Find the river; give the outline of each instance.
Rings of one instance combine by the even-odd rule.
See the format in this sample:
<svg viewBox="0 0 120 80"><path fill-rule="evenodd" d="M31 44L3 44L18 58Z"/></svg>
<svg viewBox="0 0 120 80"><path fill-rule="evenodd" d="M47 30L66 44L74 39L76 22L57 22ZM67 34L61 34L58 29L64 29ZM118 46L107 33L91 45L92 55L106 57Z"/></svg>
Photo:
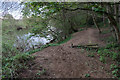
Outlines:
<svg viewBox="0 0 120 80"><path fill-rule="evenodd" d="M15 36L17 37L17 39L14 44L14 46L24 52L29 51L31 49L32 49L40 48L40 46L45 45L45 44L50 42L52 40L52 36L48 35L45 39L45 37L41 37L38 35L30 37L30 36L34 34L31 33L27 33L27 34Z"/></svg>

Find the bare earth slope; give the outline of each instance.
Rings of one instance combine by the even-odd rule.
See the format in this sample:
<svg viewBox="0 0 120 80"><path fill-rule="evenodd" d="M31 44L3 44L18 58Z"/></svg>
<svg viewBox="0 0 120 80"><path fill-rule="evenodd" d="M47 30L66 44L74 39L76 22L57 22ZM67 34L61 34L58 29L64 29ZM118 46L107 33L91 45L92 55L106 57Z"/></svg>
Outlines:
<svg viewBox="0 0 120 80"><path fill-rule="evenodd" d="M70 47L72 42L74 45L83 44L96 43L100 45L98 46L104 46L105 44L99 38L100 35L99 34L97 30L98 29L87 28L89 29L73 34L73 38L66 43L63 44L59 46L55 46L46 48L43 50L32 54L36 56L34 61L34 65L33 63L28 70L22 72L20 76L23 77L34 77L51 78L81 78L85 77L85 74L90 74L90 77L95 78L111 78L112 76L111 74L107 74L111 71L109 70L110 64L103 64L103 63L99 61L99 55L96 54L98 53L95 53L95 57L88 57L88 53L89 54L91 53L82 49L72 48ZM41 74L43 69L45 69L45 73L43 74Z"/></svg>

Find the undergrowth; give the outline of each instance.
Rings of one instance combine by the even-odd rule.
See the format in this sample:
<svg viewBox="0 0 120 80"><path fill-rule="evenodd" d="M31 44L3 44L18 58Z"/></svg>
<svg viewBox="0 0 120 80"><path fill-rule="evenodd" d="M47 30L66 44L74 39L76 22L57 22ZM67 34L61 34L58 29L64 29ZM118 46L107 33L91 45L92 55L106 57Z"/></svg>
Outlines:
<svg viewBox="0 0 120 80"><path fill-rule="evenodd" d="M31 54L42 50L45 48L49 47L50 46L57 46L66 42L70 40L71 38L71 36L69 36L69 37L62 41L58 43L54 43L53 45L53 43L44 45L37 49L33 50L23 53L19 52L17 49L10 45L13 45L9 43L7 44L8 43L3 43L2 48L3 48L2 53L3 54L2 61L2 78L14 78L18 76L20 71L23 69L27 69L28 67L28 61L35 59L34 58L34 56L31 56Z"/></svg>
<svg viewBox="0 0 120 80"><path fill-rule="evenodd" d="M97 52L98 55L99 53L99 59L101 62L106 64L107 63L107 59L110 58L116 63L110 65L112 66L110 67L112 75L113 75L115 79L116 78L120 79L120 45L118 44L117 44L116 40L113 36L112 33L111 36L104 37L104 38L100 40L102 40L108 44L104 47L101 47L95 51L93 50L88 50L91 51ZM104 30L104 32L103 30L101 34L104 34L102 35L107 34L111 33L112 32L109 30ZM90 55L89 55L90 57L92 56Z"/></svg>
<svg viewBox="0 0 120 80"><path fill-rule="evenodd" d="M112 75L115 77L113 78L119 78L120 80L120 65L119 67L120 63L120 45L119 45L116 43L109 43L105 46L107 47L102 47L96 50L90 49L85 49L91 53L93 53L97 52L98 55L99 53L99 59L102 63L106 64L108 60L106 59L111 58L114 62L115 60L115 63L110 65L112 66L110 67ZM88 57L94 57L94 54L88 54Z"/></svg>
<svg viewBox="0 0 120 80"><path fill-rule="evenodd" d="M2 59L2 78L14 78L18 76L20 70L28 68L27 67L27 63L29 60L33 60L34 58L34 57L26 53L20 53L20 52L16 50L17 49L13 47L9 44L3 44L2 47L3 48L2 53L3 54Z"/></svg>
<svg viewBox="0 0 120 80"><path fill-rule="evenodd" d="M120 65L119 67L120 63L120 45L119 45L115 43L111 43L107 44L108 45L104 48L102 48L98 49L98 53L100 56L100 60L101 62L106 63L106 57L110 57L113 61L117 62L117 64L111 64L111 68L113 76L116 78L120 78Z"/></svg>

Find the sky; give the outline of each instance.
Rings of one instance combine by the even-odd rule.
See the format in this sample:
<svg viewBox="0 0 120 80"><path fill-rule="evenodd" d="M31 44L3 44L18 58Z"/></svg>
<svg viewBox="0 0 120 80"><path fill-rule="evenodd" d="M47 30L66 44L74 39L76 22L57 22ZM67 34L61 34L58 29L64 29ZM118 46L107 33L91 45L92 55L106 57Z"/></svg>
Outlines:
<svg viewBox="0 0 120 80"><path fill-rule="evenodd" d="M15 19L22 19L22 13L21 10L22 12L22 7L24 6L19 5L20 2L19 1L15 2L16 1L12 2L6 2L1 0L0 3L0 18L2 18L2 16L4 13L8 13L12 15ZM12 7L10 6L13 5Z"/></svg>
<svg viewBox="0 0 120 80"><path fill-rule="evenodd" d="M22 15L21 10L22 10L22 6L19 5L20 2L25 0L0 0L0 18L2 18L3 12L7 13L12 14L12 16L16 19L22 19ZM120 1L120 0L96 0L98 1L102 1L115 2ZM12 3L14 5L13 8L9 9L11 10L3 11L6 9L10 7L11 5ZM77 0L81 2L82 1L88 1L86 2L91 1L96 1L94 0ZM3 3L2 2L6 2L3 6ZM44 1L42 0L38 0L39 1ZM31 0L27 0L25 1L29 1ZM72 0L70 1L74 1L76 0ZM38 1L36 0L34 0L34 1ZM51 0L51 1L55 1L53 0ZM68 1L70 0L65 0ZM48 1L50 1L48 0L46 0ZM57 0L55 0L56 2ZM57 1L61 1L59 0Z"/></svg>

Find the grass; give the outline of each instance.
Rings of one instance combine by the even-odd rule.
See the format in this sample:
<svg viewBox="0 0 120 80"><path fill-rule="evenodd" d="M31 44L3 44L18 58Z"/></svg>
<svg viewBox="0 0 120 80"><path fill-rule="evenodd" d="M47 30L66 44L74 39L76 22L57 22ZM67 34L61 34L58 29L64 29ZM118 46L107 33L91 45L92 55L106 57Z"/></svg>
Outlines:
<svg viewBox="0 0 120 80"><path fill-rule="evenodd" d="M68 36L65 40L58 42L59 45L62 44L66 43L68 41L72 38L72 35Z"/></svg>
<svg viewBox="0 0 120 80"><path fill-rule="evenodd" d="M3 62L2 65L2 78L8 78L17 77L19 73L20 70L28 68L27 67L28 60L29 61L34 59L34 57L25 53L21 53L23 54L18 54L14 56L10 57L4 57L3 55L2 62Z"/></svg>
<svg viewBox="0 0 120 80"><path fill-rule="evenodd" d="M32 56L29 54L21 52L14 47L13 45L16 39L17 34L18 35L22 35L29 32L31 28L25 30L24 28L22 31L17 31L17 27L20 26L24 25L25 24L20 25L22 24L17 25L15 20L9 20L5 19L7 20L3 20L2 25L2 37L1 35L2 39L2 78L10 78L17 77L19 73L20 70L25 69L29 66L26 65L29 63L27 62L34 59L34 56ZM9 22L12 21L11 23Z"/></svg>
<svg viewBox="0 0 120 80"><path fill-rule="evenodd" d="M11 45L13 45L13 43L12 42L8 42L4 43L3 41L2 46L2 78L8 78L17 77L19 73L20 70L28 68L27 67L28 61L35 59L34 58L34 56L29 55L31 54L23 53L21 52Z"/></svg>
<svg viewBox="0 0 120 80"><path fill-rule="evenodd" d="M45 48L49 47L51 45L44 45L40 47L41 48L36 49L26 52L26 54L30 54L43 50Z"/></svg>

